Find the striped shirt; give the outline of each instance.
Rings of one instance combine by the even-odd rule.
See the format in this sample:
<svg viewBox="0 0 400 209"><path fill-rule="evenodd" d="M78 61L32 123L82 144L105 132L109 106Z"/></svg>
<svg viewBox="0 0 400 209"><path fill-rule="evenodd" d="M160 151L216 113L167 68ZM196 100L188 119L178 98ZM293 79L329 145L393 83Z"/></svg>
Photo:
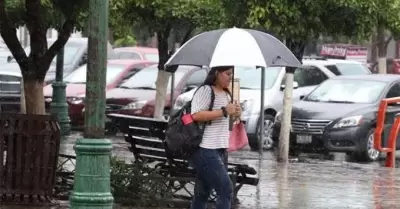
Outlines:
<svg viewBox="0 0 400 209"><path fill-rule="evenodd" d="M228 148L230 132L229 131L229 119L222 117L211 122L211 124L206 126L204 132L203 138L200 147L209 149L213 149ZM197 91L193 97L191 109L192 114L202 111L208 111L210 106L211 100L211 94L212 88L209 86L201 86ZM228 93L224 92L215 93L215 98L213 108L213 110L219 110L223 107L227 105L230 97Z"/></svg>

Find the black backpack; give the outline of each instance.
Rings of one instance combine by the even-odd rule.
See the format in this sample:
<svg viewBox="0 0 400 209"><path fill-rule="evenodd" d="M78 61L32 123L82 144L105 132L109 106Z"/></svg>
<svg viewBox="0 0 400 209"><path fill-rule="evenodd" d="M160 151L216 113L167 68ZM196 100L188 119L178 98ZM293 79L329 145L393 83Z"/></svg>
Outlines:
<svg viewBox="0 0 400 209"><path fill-rule="evenodd" d="M212 122L198 123L192 121L188 123L184 120L188 118L191 119L191 108L192 100L184 105L181 109L173 114L170 118L168 123L168 127L165 134L166 138L166 146L170 154L175 157L186 158L190 157L198 148L202 140L205 126L210 124ZM193 95L193 97L202 86L208 86L211 90L211 100L209 110L212 110L214 105L215 95L214 91L211 86L207 85L202 85L197 89Z"/></svg>

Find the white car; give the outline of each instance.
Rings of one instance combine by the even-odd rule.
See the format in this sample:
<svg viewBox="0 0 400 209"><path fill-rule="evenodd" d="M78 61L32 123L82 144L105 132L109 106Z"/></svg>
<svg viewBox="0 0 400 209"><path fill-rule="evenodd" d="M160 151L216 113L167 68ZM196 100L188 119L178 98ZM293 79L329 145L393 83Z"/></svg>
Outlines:
<svg viewBox="0 0 400 209"><path fill-rule="evenodd" d="M264 130L259 130L259 123L261 100L260 95L261 79L261 71L251 68L235 67L235 76L240 79L240 93L241 105L243 110L242 115L242 119L245 123L249 139L249 145L254 150L258 149L258 143L260 134L264 134L264 141L261 143L264 149L268 149L272 148L272 127L276 113L282 109L283 103L283 95L285 72L284 67L273 67L265 69L265 85L264 89L265 93L264 106L263 110L265 114L264 121ZM363 64L356 61L329 59L304 59L302 68L295 71L294 76L294 82L293 101L300 100L300 97L305 95L312 91L315 87L327 79L334 76L343 75L371 74L371 71ZM194 89L179 96L176 100L173 109L175 111L182 108L184 104L191 100L196 89Z"/></svg>

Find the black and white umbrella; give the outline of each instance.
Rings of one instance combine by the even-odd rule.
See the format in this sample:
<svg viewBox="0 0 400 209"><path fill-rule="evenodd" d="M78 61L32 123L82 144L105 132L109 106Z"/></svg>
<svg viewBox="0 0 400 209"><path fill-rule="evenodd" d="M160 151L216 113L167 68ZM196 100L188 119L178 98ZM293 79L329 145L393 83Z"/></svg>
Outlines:
<svg viewBox="0 0 400 209"><path fill-rule="evenodd" d="M173 69L167 69L172 66L183 65L208 66L210 67L221 66L245 66L270 67L274 66L293 67L300 67L301 63L293 54L280 40L269 34L251 29L230 28L228 29L221 29L202 33L192 38L177 50L166 63L167 71L173 71Z"/></svg>

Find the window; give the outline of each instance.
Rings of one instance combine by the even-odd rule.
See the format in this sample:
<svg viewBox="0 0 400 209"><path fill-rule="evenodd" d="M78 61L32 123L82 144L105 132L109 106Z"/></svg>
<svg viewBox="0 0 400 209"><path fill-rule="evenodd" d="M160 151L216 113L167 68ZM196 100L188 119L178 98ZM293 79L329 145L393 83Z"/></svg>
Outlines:
<svg viewBox="0 0 400 209"><path fill-rule="evenodd" d="M386 96L386 98L388 98L399 97L400 95L400 84L396 83L398 84L393 85L389 90Z"/></svg>
<svg viewBox="0 0 400 209"><path fill-rule="evenodd" d="M369 74L371 73L369 69L367 67L360 63L337 63L334 65L329 65L324 67L326 67L333 73L336 75L360 75Z"/></svg>
<svg viewBox="0 0 400 209"><path fill-rule="evenodd" d="M318 85L328 78L319 68L312 66L304 66L295 70L294 77L294 81L296 81L298 83L299 87L303 87L312 86Z"/></svg>
<svg viewBox="0 0 400 209"><path fill-rule="evenodd" d="M339 69L334 65L326 65L328 66L324 66L335 75L337 76L342 74L341 73Z"/></svg>
<svg viewBox="0 0 400 209"><path fill-rule="evenodd" d="M65 78L64 81L68 83L84 84L86 83L87 69L87 65L83 65L83 66L74 71ZM107 65L106 80L106 84L108 84L114 81L124 70L125 66L121 65Z"/></svg>
<svg viewBox="0 0 400 209"><path fill-rule="evenodd" d="M138 53L134 52L118 52L118 51L114 53L117 55L115 55L117 59L128 59L141 60L141 56Z"/></svg>
<svg viewBox="0 0 400 209"><path fill-rule="evenodd" d="M156 89L156 85L155 83L157 79L158 71L158 70L157 66L152 66L143 69L138 72L133 76L120 85L120 88L135 89ZM184 69L180 66L176 72L175 73L175 79L174 86L176 87L184 76L188 69ZM171 83L171 78L170 76L167 86L167 91L170 91Z"/></svg>
<svg viewBox="0 0 400 209"><path fill-rule="evenodd" d="M191 74L189 78L188 78L186 82L186 86L190 86L192 85L199 86L203 83L207 76L207 71L203 69L200 69Z"/></svg>
<svg viewBox="0 0 400 209"><path fill-rule="evenodd" d="M82 45L75 44L73 43L67 42L64 47L64 65L72 65L74 61L76 56L77 56L79 51L82 47ZM29 46L24 49L26 54L29 56L31 48ZM57 59L57 56L55 56L52 62L52 64L55 64ZM48 47L49 47L54 43L49 41L48 43ZM12 61L12 62L16 62L14 58Z"/></svg>
<svg viewBox="0 0 400 209"><path fill-rule="evenodd" d="M234 72L234 77L240 79L240 88L243 89L261 89L261 69L253 67L235 67ZM281 67L269 67L265 69L265 82L264 89L270 89L275 84L278 77L281 72L281 71L285 69Z"/></svg>
<svg viewBox="0 0 400 209"><path fill-rule="evenodd" d="M158 54L146 53L144 55L147 61L148 60L154 62L159 62L159 56Z"/></svg>
<svg viewBox="0 0 400 209"><path fill-rule="evenodd" d="M364 80L342 79L330 79L321 84L304 99L305 101L309 101L329 103L372 103L378 101L378 100L385 88L386 82Z"/></svg>

